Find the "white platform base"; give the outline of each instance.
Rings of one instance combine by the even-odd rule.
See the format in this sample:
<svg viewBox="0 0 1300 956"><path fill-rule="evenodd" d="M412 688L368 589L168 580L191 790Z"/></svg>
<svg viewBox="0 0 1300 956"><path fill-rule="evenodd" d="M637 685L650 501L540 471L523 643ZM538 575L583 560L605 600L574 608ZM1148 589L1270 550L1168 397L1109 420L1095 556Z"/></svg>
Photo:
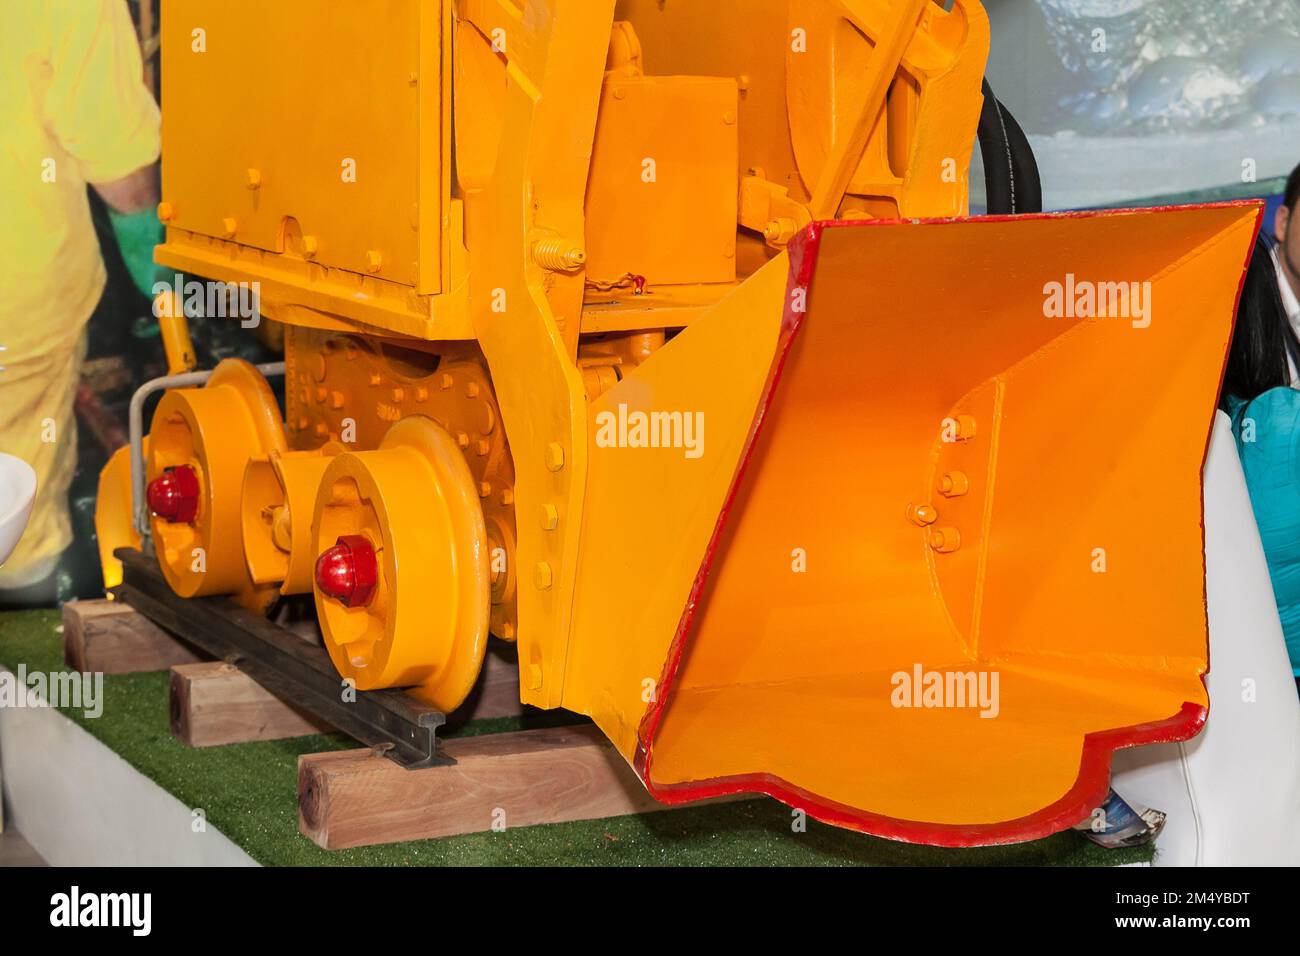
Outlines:
<svg viewBox="0 0 1300 956"><path fill-rule="evenodd" d="M195 833L193 808L187 807L67 717L47 707L4 707L0 709L0 786L8 813L8 823L18 828L34 849L52 866L257 866L256 861L210 824Z"/></svg>
<svg viewBox="0 0 1300 956"><path fill-rule="evenodd" d="M1168 812L1168 821L1156 844L1155 866L1300 866L1300 709L1267 568L1229 421L1221 412L1217 415L1204 472L1210 670L1207 681L1211 707L1205 729L1191 741L1118 751L1114 759L1112 785L1122 797Z"/></svg>

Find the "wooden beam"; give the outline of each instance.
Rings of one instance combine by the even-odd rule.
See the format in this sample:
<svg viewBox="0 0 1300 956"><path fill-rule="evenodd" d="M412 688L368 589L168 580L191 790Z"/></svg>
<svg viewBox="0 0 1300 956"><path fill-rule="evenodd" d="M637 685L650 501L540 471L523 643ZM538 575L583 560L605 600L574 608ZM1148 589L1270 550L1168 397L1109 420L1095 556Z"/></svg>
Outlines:
<svg viewBox="0 0 1300 956"><path fill-rule="evenodd" d="M111 674L166 670L177 664L195 663L207 657L172 635L129 606L118 601L88 600L63 604L64 654L66 664L75 671Z"/></svg>
<svg viewBox="0 0 1300 956"><path fill-rule="evenodd" d="M333 727L266 690L237 667L223 662L212 661L174 665L171 669L170 698L172 735L189 746L200 747L289 738L333 731ZM481 688L466 702L464 712L457 712L461 721L522 715L528 708L519 701L517 664L508 654L489 652L485 659Z"/></svg>
<svg viewBox="0 0 1300 956"><path fill-rule="evenodd" d="M521 703L520 699L517 657L513 647L498 647L494 641L485 656L482 674L479 679L479 684L461 709L455 712L456 719L468 720L520 716L532 709Z"/></svg>
<svg viewBox="0 0 1300 956"><path fill-rule="evenodd" d="M574 820L597 819L665 808L646 792L636 775L595 726L583 725L446 740L443 749L457 764L409 771L368 749L301 755L298 766L299 830L322 847L332 850Z"/></svg>
<svg viewBox="0 0 1300 956"><path fill-rule="evenodd" d="M330 726L275 696L234 666L221 662L200 662L171 667L170 704L172 734L180 741L192 747L204 747L246 742L282 739L333 731Z"/></svg>

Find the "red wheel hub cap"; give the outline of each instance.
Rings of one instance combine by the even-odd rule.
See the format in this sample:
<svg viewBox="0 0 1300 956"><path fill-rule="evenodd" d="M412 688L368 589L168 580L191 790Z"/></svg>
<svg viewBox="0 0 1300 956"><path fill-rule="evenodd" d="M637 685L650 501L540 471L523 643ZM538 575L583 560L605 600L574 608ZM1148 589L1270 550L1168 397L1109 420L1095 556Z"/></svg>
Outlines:
<svg viewBox="0 0 1300 956"><path fill-rule="evenodd" d="M170 523L193 523L198 510L200 491L198 478L194 468L183 465L169 469L149 483L146 494L148 507L153 515Z"/></svg>
<svg viewBox="0 0 1300 956"><path fill-rule="evenodd" d="M366 606L373 599L378 577L377 557L374 547L366 537L359 535L346 535L338 538L336 544L324 552L318 557L315 567L315 580L320 591L328 597L336 599L348 607Z"/></svg>

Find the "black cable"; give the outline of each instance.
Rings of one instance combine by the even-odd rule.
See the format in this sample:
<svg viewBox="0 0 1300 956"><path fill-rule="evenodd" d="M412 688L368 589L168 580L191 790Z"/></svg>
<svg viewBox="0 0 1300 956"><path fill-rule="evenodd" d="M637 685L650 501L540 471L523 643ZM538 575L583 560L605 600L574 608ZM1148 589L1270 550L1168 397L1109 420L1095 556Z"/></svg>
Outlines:
<svg viewBox="0 0 1300 956"><path fill-rule="evenodd" d="M988 214L1019 214L1042 211L1042 190L1038 167L1026 135L1009 111L997 100L987 80L983 84L984 101L978 128L978 141L985 170Z"/></svg>

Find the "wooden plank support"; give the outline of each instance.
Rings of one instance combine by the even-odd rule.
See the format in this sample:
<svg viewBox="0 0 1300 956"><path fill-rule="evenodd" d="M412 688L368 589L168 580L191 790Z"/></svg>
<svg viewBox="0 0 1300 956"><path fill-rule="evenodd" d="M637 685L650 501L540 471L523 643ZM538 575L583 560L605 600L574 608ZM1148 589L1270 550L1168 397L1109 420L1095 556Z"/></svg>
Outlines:
<svg viewBox="0 0 1300 956"><path fill-rule="evenodd" d="M456 764L409 771L366 749L302 755L298 765L299 831L321 846L333 850L575 820L594 819L665 809L644 788L633 771L594 725L582 725L443 740L443 750Z"/></svg>
<svg viewBox="0 0 1300 956"><path fill-rule="evenodd" d="M207 661L176 665L171 668L170 695L171 729L174 737L192 748L290 738L335 730L328 723L272 694L235 666L223 662ZM506 654L490 652L485 659L481 688L467 702L465 712L457 715L461 721L519 716L529 709L519 701L517 663Z"/></svg>
<svg viewBox="0 0 1300 956"><path fill-rule="evenodd" d="M170 697L171 729L177 739L191 747L204 747L246 742L282 739L333 731L330 726L277 697L232 665L214 661L178 665L171 668Z"/></svg>
<svg viewBox="0 0 1300 956"><path fill-rule="evenodd" d="M478 686L467 701L462 710L455 711L456 719L479 719L521 716L532 709L520 702L518 663L513 648L499 648L494 641L485 656L483 667Z"/></svg>
<svg viewBox="0 0 1300 956"><path fill-rule="evenodd" d="M112 674L166 670L173 666L206 660L207 656L175 637L129 606L119 601L85 600L63 604L64 660L73 671Z"/></svg>

